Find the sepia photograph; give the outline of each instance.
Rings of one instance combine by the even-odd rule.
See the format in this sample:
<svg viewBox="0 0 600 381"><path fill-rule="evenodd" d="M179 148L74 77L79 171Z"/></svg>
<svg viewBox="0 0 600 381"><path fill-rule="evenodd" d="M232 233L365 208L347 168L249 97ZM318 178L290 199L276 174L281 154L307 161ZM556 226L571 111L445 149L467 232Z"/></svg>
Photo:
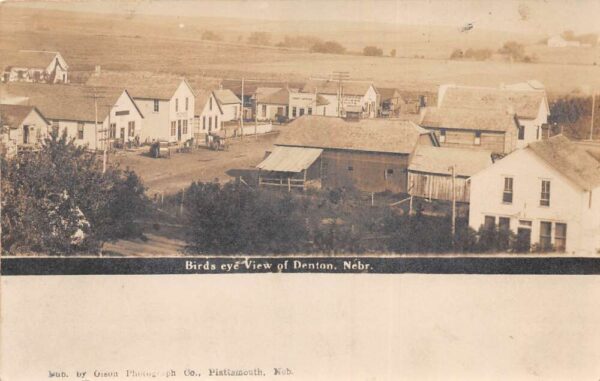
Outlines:
<svg viewBox="0 0 600 381"><path fill-rule="evenodd" d="M2 255L8 257L138 257L262 255L361 256L444 256L532 258L598 257L600 251L600 129L596 90L600 80L600 48L595 14L598 2L508 2L311 2L297 10L297 2L233 1L84 1L6 1L0 5L2 82L0 86L2 137ZM569 17L559 11L569 6Z"/></svg>
<svg viewBox="0 0 600 381"><path fill-rule="evenodd" d="M600 309L600 0L0 0L0 380L281 380L600 380Z"/></svg>

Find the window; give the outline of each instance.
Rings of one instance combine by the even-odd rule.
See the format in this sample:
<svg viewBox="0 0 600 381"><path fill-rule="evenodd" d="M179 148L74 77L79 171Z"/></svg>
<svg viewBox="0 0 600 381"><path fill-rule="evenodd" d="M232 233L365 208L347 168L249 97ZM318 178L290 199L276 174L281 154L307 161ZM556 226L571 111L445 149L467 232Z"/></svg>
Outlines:
<svg viewBox="0 0 600 381"><path fill-rule="evenodd" d="M176 131L177 127L176 121L172 121L171 124L171 136L175 136L176 135Z"/></svg>
<svg viewBox="0 0 600 381"><path fill-rule="evenodd" d="M297 109L296 107L292 107L292 117L296 117L297 113Z"/></svg>
<svg viewBox="0 0 600 381"><path fill-rule="evenodd" d="M540 247L542 251L546 251L550 249L552 244L551 242L552 228L552 223L550 222L541 221L540 224Z"/></svg>
<svg viewBox="0 0 600 381"><path fill-rule="evenodd" d="M155 104L153 106L154 112L159 112L159 101L158 99L154 99L153 103Z"/></svg>
<svg viewBox="0 0 600 381"><path fill-rule="evenodd" d="M213 102L212 95L209 99L209 110L212 111L212 109L213 105L212 107Z"/></svg>
<svg viewBox="0 0 600 381"><path fill-rule="evenodd" d="M214 119L215 119L215 123L214 124L215 130L219 129L219 123L218 125L219 119L218 121L218 116L215 116Z"/></svg>
<svg viewBox="0 0 600 381"><path fill-rule="evenodd" d="M446 129L441 129L440 132L440 142L442 143L446 142Z"/></svg>
<svg viewBox="0 0 600 381"><path fill-rule="evenodd" d="M499 217L498 225L500 230L506 231L510 230L510 218L508 217Z"/></svg>
<svg viewBox="0 0 600 381"><path fill-rule="evenodd" d="M348 171L353 171L353 166L349 166L347 167Z"/></svg>
<svg viewBox="0 0 600 381"><path fill-rule="evenodd" d="M503 203L512 203L513 201L513 178L511 177L505 177L504 180L504 186L503 195L502 199Z"/></svg>
<svg viewBox="0 0 600 381"><path fill-rule="evenodd" d="M474 145L481 145L481 131L475 131Z"/></svg>
<svg viewBox="0 0 600 381"><path fill-rule="evenodd" d="M267 110L267 106L263 104L262 107L262 113L263 117L266 117Z"/></svg>
<svg viewBox="0 0 600 381"><path fill-rule="evenodd" d="M300 108L299 111L299 116L305 115L304 114L305 110L304 108Z"/></svg>
<svg viewBox="0 0 600 381"><path fill-rule="evenodd" d="M387 179L392 175L393 175L394 171L393 169L386 169L384 173L384 178Z"/></svg>
<svg viewBox="0 0 600 381"><path fill-rule="evenodd" d="M518 140L524 140L525 130L524 126L520 125L518 127Z"/></svg>
<svg viewBox="0 0 600 381"><path fill-rule="evenodd" d="M540 206L550 206L550 181L548 180L542 180L541 185L541 191Z"/></svg>
<svg viewBox="0 0 600 381"><path fill-rule="evenodd" d="M212 131L212 118L209 117L208 120L209 122L209 126L208 130L209 132Z"/></svg>
<svg viewBox="0 0 600 381"><path fill-rule="evenodd" d="M175 100L175 111L178 112L178 107L179 103L177 97Z"/></svg>
<svg viewBox="0 0 600 381"><path fill-rule="evenodd" d="M206 130L206 116L203 116L203 120L202 127L203 130Z"/></svg>
<svg viewBox="0 0 600 381"><path fill-rule="evenodd" d="M536 132L536 140L539 140L540 138L540 128L538 125Z"/></svg>
<svg viewBox="0 0 600 381"><path fill-rule="evenodd" d="M307 114L310 115L312 115L312 109L310 106L307 110Z"/></svg>
<svg viewBox="0 0 600 381"><path fill-rule="evenodd" d="M564 223L556 223L555 226L555 246L556 250L560 252L564 252L566 248L566 241L567 225Z"/></svg>
<svg viewBox="0 0 600 381"><path fill-rule="evenodd" d="M189 100L186 96L185 101L185 110L188 111L189 107Z"/></svg>
<svg viewBox="0 0 600 381"><path fill-rule="evenodd" d="M182 132L185 136L188 132L188 122L187 120L183 120L183 125ZM187 98L186 99L187 101Z"/></svg>
<svg viewBox="0 0 600 381"><path fill-rule="evenodd" d="M134 137L135 135L135 121L129 121L128 124L128 136L130 137Z"/></svg>
<svg viewBox="0 0 600 381"><path fill-rule="evenodd" d="M79 140L83 140L84 138L84 123L82 122L78 122L77 125L77 137Z"/></svg>
<svg viewBox="0 0 600 381"><path fill-rule="evenodd" d="M124 111L119 111L115 112L116 117L117 116L120 116L129 115L129 110L122 110Z"/></svg>
<svg viewBox="0 0 600 381"><path fill-rule="evenodd" d="M110 130L109 135L110 133L110 138L116 138L116 123L111 123L110 126Z"/></svg>
<svg viewBox="0 0 600 381"><path fill-rule="evenodd" d="M485 216L484 219L484 228L487 230L491 230L495 229L495 217L493 216Z"/></svg>

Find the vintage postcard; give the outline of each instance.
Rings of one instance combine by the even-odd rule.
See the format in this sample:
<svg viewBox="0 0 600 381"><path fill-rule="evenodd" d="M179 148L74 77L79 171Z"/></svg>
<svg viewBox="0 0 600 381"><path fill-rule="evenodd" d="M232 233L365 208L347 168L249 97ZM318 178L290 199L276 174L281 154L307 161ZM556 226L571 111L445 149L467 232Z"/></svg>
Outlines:
<svg viewBox="0 0 600 381"><path fill-rule="evenodd" d="M391 302L409 290L458 288L467 302L461 311L447 305L453 318L479 307L494 314L485 297L501 302L516 292L523 307L533 300L552 300L547 287L561 281L585 284L586 295L598 294L596 277L572 277L600 274L600 35L599 1L407 1L403 0L255 1L244 0L16 1L0 1L0 271L2 278L1 341L30 348L36 356L30 372L24 372L22 355L2 344L0 379L78 379L82 380L231 378L360 379L450 379L600 378L594 364L580 363L576 374L539 366L541 359L516 365L512 374L469 372L466 364L443 365L447 372L432 373L425 363L437 364L430 345L409 349L400 345L416 338L402 328L417 324L417 315L399 317ZM108 357L65 357L71 360L50 362L53 348L69 348L68 341L33 351L34 336L14 332L40 332L15 313L37 304L36 316L51 314L50 304L73 319L95 318L96 304L80 314L72 309L86 300L107 298L93 285L99 284L117 294L105 312L109 321L118 321L119 311L141 316L157 316L127 299L152 304L179 298L174 304L201 300L205 308L180 305L181 317L163 316L146 324L162 338L192 323L181 316L198 316L210 326L242 324L207 312L223 308L250 316L226 290L232 286L283 301L286 288L305 307L295 313L334 317L349 330L329 340L343 340L345 351L359 341L377 349L377 340L368 342L369 325L347 326L343 319L369 318L381 300L382 320L394 342L388 344L385 361L361 351L331 361L357 362L333 373L322 356L316 372L276 351L243 355L232 350L235 341L226 329L222 357L208 355L222 327L203 337L202 351L172 347L171 363L150 350L147 362L110 362ZM281 310L257 309L259 332L269 326L285 331L293 308L282 303ZM594 338L581 331L576 355L588 360ZM432 340L466 338L432 322ZM570 309L592 317L589 298L570 300ZM57 319L58 331L87 336L83 327ZM307 334L304 349L333 342ZM103 337L124 338L101 323L96 324ZM212 361L182 361L184 349ZM537 297L520 293L516 283L539 290ZM194 283L211 293L200 293L192 286L181 294L181 285ZM119 330L135 325L133 315L126 315ZM313 284L300 296L297 278ZM319 320L325 333L335 329L331 321ZM355 301L367 301L374 294L368 313ZM557 364L558 352L542 357ZM471 327L475 314L460 321ZM239 337L241 352L249 344ZM331 304L310 300L321 296ZM362 293L345 295L360 286ZM531 320L544 325L542 315ZM154 289L161 278L165 288ZM440 278L451 282L440 288ZM150 300L143 290L154 290ZM254 332L248 340L261 341Z"/></svg>

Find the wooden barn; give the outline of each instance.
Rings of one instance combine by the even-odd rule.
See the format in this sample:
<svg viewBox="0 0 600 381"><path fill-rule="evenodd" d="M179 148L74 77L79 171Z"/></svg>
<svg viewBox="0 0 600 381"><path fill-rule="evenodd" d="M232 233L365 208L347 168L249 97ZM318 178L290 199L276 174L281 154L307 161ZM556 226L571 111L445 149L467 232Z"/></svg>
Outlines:
<svg viewBox="0 0 600 381"><path fill-rule="evenodd" d="M407 171L410 157L417 146L439 146L435 135L411 122L388 119L365 119L350 121L339 118L318 116L304 116L295 120L282 130L275 143L276 147L272 154L259 165L261 179L282 179L281 184L285 185L289 177L296 185L304 187L303 182L309 181L311 185L326 188L353 188L368 192L377 192L390 191L396 193L407 193ZM263 181L261 185L270 185ZM292 151L291 147L299 149ZM292 164L285 164L288 160ZM296 165L299 161L303 165Z"/></svg>
<svg viewBox="0 0 600 381"><path fill-rule="evenodd" d="M453 181L456 201L469 203L469 180L471 176L492 165L491 151L438 147L418 146L412 156L408 171L409 194L416 197L431 199L452 201L453 197ZM454 180L452 176L452 167L454 167Z"/></svg>

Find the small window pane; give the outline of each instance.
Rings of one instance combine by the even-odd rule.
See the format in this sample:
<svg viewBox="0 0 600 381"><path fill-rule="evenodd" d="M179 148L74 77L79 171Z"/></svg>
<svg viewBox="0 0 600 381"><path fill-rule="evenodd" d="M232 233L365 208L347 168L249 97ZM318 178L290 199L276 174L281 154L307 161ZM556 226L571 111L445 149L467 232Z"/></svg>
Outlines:
<svg viewBox="0 0 600 381"><path fill-rule="evenodd" d="M546 222L542 221L541 223L540 221L540 246L543 251L547 251L547 250L551 249L552 222Z"/></svg>

